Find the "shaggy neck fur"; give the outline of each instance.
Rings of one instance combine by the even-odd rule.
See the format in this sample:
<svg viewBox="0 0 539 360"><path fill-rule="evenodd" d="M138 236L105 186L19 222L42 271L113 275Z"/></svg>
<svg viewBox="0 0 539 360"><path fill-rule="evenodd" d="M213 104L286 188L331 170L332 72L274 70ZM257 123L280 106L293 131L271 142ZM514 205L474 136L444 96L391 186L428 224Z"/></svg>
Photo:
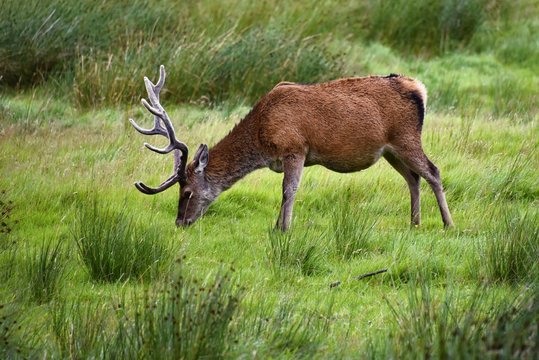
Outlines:
<svg viewBox="0 0 539 360"><path fill-rule="evenodd" d="M253 124L249 119L245 119L234 127L232 131L209 151L209 162L206 168L206 178L222 192L226 190L239 180L254 170L267 166L267 163L260 152Z"/></svg>

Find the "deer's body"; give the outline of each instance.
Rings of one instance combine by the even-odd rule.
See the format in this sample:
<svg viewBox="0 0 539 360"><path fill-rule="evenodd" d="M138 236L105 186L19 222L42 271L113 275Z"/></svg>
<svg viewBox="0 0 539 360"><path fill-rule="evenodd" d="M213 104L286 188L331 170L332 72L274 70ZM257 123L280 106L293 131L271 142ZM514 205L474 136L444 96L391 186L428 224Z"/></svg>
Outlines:
<svg viewBox="0 0 539 360"><path fill-rule="evenodd" d="M427 158L421 147L421 131L427 97L425 87L417 80L393 74L385 77L378 76L344 79L319 84L305 85L290 83L280 83L261 99L244 119L224 138L211 149L204 145L200 147L192 162L185 168L185 182L181 185L179 210L177 225L185 225L194 222L217 196L251 171L266 167L278 172L284 172L282 208L276 225L284 232L290 225L294 198L300 182L303 166L320 165L338 172L353 172L368 168L383 156L407 181L411 194L412 224L420 224L419 187L420 176L428 181L436 195L445 225L451 225L452 221L445 199L438 170Z"/></svg>
<svg viewBox="0 0 539 360"><path fill-rule="evenodd" d="M424 92L421 85L403 77L367 77L339 80L321 84L307 85L287 83L277 86L264 96L248 115L232 130L230 134L210 150L210 162L206 171L211 173L213 163L212 159L220 153L243 152L254 155L259 155L260 167L268 166L273 170L282 172L282 158L291 154L301 154L305 156L305 166L321 165L338 172L353 172L367 168L376 162L382 154L385 146L398 138L416 138L421 132L421 123L419 118L417 105L401 95L393 84L403 81L410 91ZM219 168L227 168L229 159L225 158L223 162L215 165ZM236 146L238 151L231 151Z"/></svg>

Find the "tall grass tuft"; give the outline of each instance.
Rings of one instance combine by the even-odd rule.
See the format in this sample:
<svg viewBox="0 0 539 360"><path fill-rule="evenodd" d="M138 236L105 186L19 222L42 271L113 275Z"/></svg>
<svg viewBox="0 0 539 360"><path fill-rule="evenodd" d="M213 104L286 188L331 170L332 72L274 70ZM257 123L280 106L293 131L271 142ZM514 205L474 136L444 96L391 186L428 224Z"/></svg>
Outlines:
<svg viewBox="0 0 539 360"><path fill-rule="evenodd" d="M535 279L539 276L539 264L536 259L539 259L539 228L537 225L539 222L539 212L532 211L521 216L514 213L506 213L501 216L501 220L496 220L497 222L490 231L486 240L484 252L485 265L488 279L494 282L499 281L513 283L526 282Z"/></svg>
<svg viewBox="0 0 539 360"><path fill-rule="evenodd" d="M331 219L331 230L329 234L333 241L335 252L337 256L345 260L364 254L372 248L371 241L374 226L376 225L376 220L370 219L366 211L361 212L349 204L351 203L345 200L332 212Z"/></svg>
<svg viewBox="0 0 539 360"><path fill-rule="evenodd" d="M279 358L285 354L293 358L314 359L324 345L324 341L330 332L332 303L326 309L320 308L316 311L301 309L297 305L299 301L289 298L282 298L274 305L268 306L263 300L242 309L240 321L235 324L241 340L235 347L235 355L255 353L264 358Z"/></svg>
<svg viewBox="0 0 539 360"><path fill-rule="evenodd" d="M425 53L430 54L440 54L467 44L484 21L489 3L484 0L420 0L411 2L404 0L389 1L377 0L370 3L369 16L366 20L367 26L367 38L379 40L394 48L398 49L407 54Z"/></svg>
<svg viewBox="0 0 539 360"><path fill-rule="evenodd" d="M34 353L35 342L33 334L30 334L21 324L23 318L21 309L12 303L0 303L0 358L5 359L23 359L32 357L36 357L37 353Z"/></svg>
<svg viewBox="0 0 539 360"><path fill-rule="evenodd" d="M144 95L142 76L153 77L160 63L167 67L169 75L166 98L172 102L188 102L206 98L213 102L226 100L237 101L255 101L279 82L285 80L300 82L316 82L333 78L339 75L340 65L336 58L333 58L320 42L315 42L313 38L303 38L296 36L289 36L286 31L254 27L242 33L234 28L214 37L208 37L204 34L188 33L180 37L170 38L170 34L158 39L143 35L135 35L113 53L98 51L81 56L75 67L74 84L76 103L82 108L109 105L115 105L122 102L132 102Z"/></svg>
<svg viewBox="0 0 539 360"><path fill-rule="evenodd" d="M493 99L492 108L492 114L497 117L507 117L515 120L519 122L530 122L537 118L538 110L536 104L536 100L533 89L537 87L538 83L536 79L517 73L505 72L495 77L491 86L485 89L489 97Z"/></svg>
<svg viewBox="0 0 539 360"><path fill-rule="evenodd" d="M96 50L114 53L114 48L139 32L148 34L170 31L170 23L177 25L179 21L174 11L175 5L172 1L158 7L148 0L122 1L105 3L99 0L91 0L74 3L68 0L29 0L22 2L15 0L3 0L0 18L0 84L25 86L38 82L52 73L69 73L79 56L88 54Z"/></svg>
<svg viewBox="0 0 539 360"><path fill-rule="evenodd" d="M478 288L466 298L450 289L441 294L437 294L427 278L418 277L409 286L407 304L394 305L390 304L397 326L389 337L385 337L382 341L371 348L372 352L384 357L404 359L451 358L533 358L539 348L539 340L537 336L539 316L538 298L539 294L537 283L523 294L519 294L510 305L500 304L487 295L488 289Z"/></svg>
<svg viewBox="0 0 539 360"><path fill-rule="evenodd" d="M526 149L526 144L523 145L519 152L502 167L498 172L498 176L493 176L491 179L495 188L494 197L497 200L501 198L512 200L524 198L534 199L539 192L537 179L534 179L534 151Z"/></svg>
<svg viewBox="0 0 539 360"><path fill-rule="evenodd" d="M10 234L13 228L13 224L12 215L14 207L13 201L8 198L6 190L0 190L0 250L9 247L12 243L10 238Z"/></svg>
<svg viewBox="0 0 539 360"><path fill-rule="evenodd" d="M41 2L33 0L23 2L9 1L2 1L0 41L0 84L17 85L27 85L41 79L50 71L73 53L76 45L76 31L77 26L74 14L68 15L68 11L64 12L60 10L50 1Z"/></svg>
<svg viewBox="0 0 539 360"><path fill-rule="evenodd" d="M0 190L0 279L2 282L6 282L13 277L17 268L16 263L18 247L17 246L17 242L13 239L12 235L13 225L17 222L12 220L12 213L14 208L14 204L12 200L8 199L7 192L4 190Z"/></svg>
<svg viewBox="0 0 539 360"><path fill-rule="evenodd" d="M15 86L34 84L53 75L65 92L71 93L71 83L75 88L75 99L79 105L90 106L94 104L115 105L117 100L130 101L135 92L134 81L140 81L140 73L148 74L161 63L168 64L178 63L178 68L186 70L180 76L182 101L190 101L191 97L182 96L212 76L207 85L212 86L230 71L234 90L241 93L241 80L264 83L264 90L275 84L275 75L298 81L315 81L329 71L334 59L326 57L325 47L319 36L323 25L326 32L343 22L339 17L318 17L311 14L306 16L302 6L278 3L257 5L242 0L234 1L225 8L208 1L197 4L169 1L154 3L148 0L122 1L104 3L99 0L90 0L76 3L66 0L31 0L25 1L3 0L0 21L0 83ZM312 2L308 8L321 15L329 5ZM279 8L290 21L274 20L275 7ZM205 93L195 92L192 97L215 96L206 85ZM261 91L255 89L254 95L246 91L251 99L258 97ZM139 76L129 77L132 72ZM226 81L223 87L230 88Z"/></svg>
<svg viewBox="0 0 539 360"><path fill-rule="evenodd" d="M134 314L122 307L117 310L119 326L112 351L116 351L117 358L179 358L183 359L220 358L224 356L232 342L229 326L235 315L242 296L236 282L231 276L231 271L221 270L201 281L183 271L178 272L171 283L166 285L164 289L154 294L147 293L143 298L135 301Z"/></svg>
<svg viewBox="0 0 539 360"><path fill-rule="evenodd" d="M0 247L0 280L2 283L6 283L15 276L18 266L17 262L18 250L16 243L12 243L7 246Z"/></svg>
<svg viewBox="0 0 539 360"><path fill-rule="evenodd" d="M323 264L323 253L320 247L319 243L321 236L311 231L307 231L302 234L295 233L294 231L289 231L285 233L271 230L268 234L266 249L267 258L273 272L276 275L281 274L283 270L292 269L306 276L314 275L324 271Z"/></svg>
<svg viewBox="0 0 539 360"><path fill-rule="evenodd" d="M271 28L267 29L254 28L249 31L218 40L211 48L211 57L207 59L207 72L198 73L203 76L207 94L202 94L214 99L221 100L230 97L240 97L250 101L254 101L269 90L280 81L286 80L303 83L307 83L330 79L338 75L339 70L336 60L332 58L322 46L318 45L311 39L287 35L286 31Z"/></svg>
<svg viewBox="0 0 539 360"><path fill-rule="evenodd" d="M65 271L65 257L62 252L62 242L56 239L50 240L43 240L40 247L29 252L28 261L25 269L28 282L30 298L35 302L39 304L48 302L52 299L58 290L58 286L64 275Z"/></svg>
<svg viewBox="0 0 539 360"><path fill-rule="evenodd" d="M461 315L457 310L459 305L454 294L448 289L443 300L435 293L428 277L421 274L412 280L409 286L406 306L391 306L392 312L398 325L395 341L390 351L397 358L450 358L462 356L468 352L466 341L473 334L473 328L465 325L469 318L459 319ZM477 305L474 300L479 298L477 293L470 306L471 314L475 315Z"/></svg>
<svg viewBox="0 0 539 360"><path fill-rule="evenodd" d="M493 354L498 358L510 358L531 359L536 358L539 351L539 283L535 282L509 306L505 306L498 311L493 321L487 321L487 330L483 339L489 352Z"/></svg>
<svg viewBox="0 0 539 360"><path fill-rule="evenodd" d="M54 338L54 345L50 343L54 357L74 359L91 358L99 358L108 352L104 351L110 346L110 328L106 320L113 314L107 311L107 306L96 302L92 303L80 298L75 301L70 302L66 301L55 302L49 307L50 311L50 324Z"/></svg>
<svg viewBox="0 0 539 360"><path fill-rule="evenodd" d="M143 227L135 222L133 216L128 214L125 206L119 211L115 211L111 206L101 206L95 198L91 203L82 205L78 212L72 235L76 244L79 256L92 279L99 282L112 282L133 279L148 278L156 274L167 260L167 245L161 237L159 229L155 226Z"/></svg>

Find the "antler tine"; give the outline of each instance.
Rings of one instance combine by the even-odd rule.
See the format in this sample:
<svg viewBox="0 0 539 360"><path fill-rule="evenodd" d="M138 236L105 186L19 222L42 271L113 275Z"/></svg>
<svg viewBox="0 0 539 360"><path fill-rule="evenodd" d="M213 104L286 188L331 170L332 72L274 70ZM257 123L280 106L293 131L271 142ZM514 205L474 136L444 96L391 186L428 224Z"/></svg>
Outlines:
<svg viewBox="0 0 539 360"><path fill-rule="evenodd" d="M158 95L160 91L164 84L166 76L165 68L164 65L160 65L160 74L159 79L155 87L156 87L156 91Z"/></svg>
<svg viewBox="0 0 539 360"><path fill-rule="evenodd" d="M154 105L159 103L160 92L165 82L166 74L164 66L160 64L160 72L159 79L157 84L153 84L147 77L144 77L145 84L150 100ZM156 112L151 110L147 105L143 103L143 104L148 110L154 114L154 129L146 129L139 127L133 119L129 119L133 127L139 132L145 135L159 135L168 136L166 129L161 125L161 120L159 116ZM156 100L152 101L152 96Z"/></svg>
<svg viewBox="0 0 539 360"><path fill-rule="evenodd" d="M129 120L133 127L139 132L145 135L160 135L167 136L166 130L160 125L160 119L156 117L156 121L154 123L154 128L152 129L145 129L138 126L134 120L130 118Z"/></svg>
<svg viewBox="0 0 539 360"><path fill-rule="evenodd" d="M156 188L150 187L139 181L134 184L136 188L140 191L145 194L150 195L156 194L163 191L167 189L173 185L178 181L183 186L185 178L184 173L185 165L182 166L182 156L181 151L177 149L174 153L174 173L166 180L162 183Z"/></svg>
<svg viewBox="0 0 539 360"><path fill-rule="evenodd" d="M180 176L176 173L172 175L166 180L156 188L153 188L148 186L141 182L137 182L135 183L135 187L140 191L146 194L150 195L158 193L163 191L167 189L179 181L180 177Z"/></svg>
<svg viewBox="0 0 539 360"><path fill-rule="evenodd" d="M146 77L144 77L145 86L147 91L148 97L150 100L151 104L155 107L159 108L160 107L159 98L159 93L156 94L156 85L155 85Z"/></svg>
<svg viewBox="0 0 539 360"><path fill-rule="evenodd" d="M166 76L164 65L160 65L160 73L158 81L155 85L146 77L144 77L145 84L148 92L148 85L150 85L152 90L152 92L156 97L158 101L159 99L160 92L165 82ZM149 91L148 93L150 97L151 96Z"/></svg>
<svg viewBox="0 0 539 360"><path fill-rule="evenodd" d="M166 132L165 136L168 137L170 142L168 146L164 148L157 148L149 144L145 143L144 145L149 149L153 151L161 154L165 154L170 152L175 149L180 150L187 158L188 149L187 145L176 138L174 129L171 121L166 112L159 102L157 101L153 105L155 106L150 105L145 99L142 99L142 103L147 109L147 110L153 114L161 120L165 126ZM155 95L152 100L156 100Z"/></svg>
<svg viewBox="0 0 539 360"><path fill-rule="evenodd" d="M174 157L174 173L157 188L152 188L141 182L134 183L138 190L149 195L158 193L167 189L176 183L184 184L186 163L188 152L188 148L186 144L178 140L176 137L173 125L165 110L159 101L160 93L164 85L166 76L165 68L161 64L159 79L156 84L152 83L147 77L143 77L148 96L149 102L144 99L141 100L142 104L148 111L154 115L154 125L153 129L144 129L138 126L133 119L129 119L134 128L141 133L147 135L161 135L166 136L169 140L169 145L163 148L158 148L144 142L145 147L153 151L161 154L165 154L175 150Z"/></svg>

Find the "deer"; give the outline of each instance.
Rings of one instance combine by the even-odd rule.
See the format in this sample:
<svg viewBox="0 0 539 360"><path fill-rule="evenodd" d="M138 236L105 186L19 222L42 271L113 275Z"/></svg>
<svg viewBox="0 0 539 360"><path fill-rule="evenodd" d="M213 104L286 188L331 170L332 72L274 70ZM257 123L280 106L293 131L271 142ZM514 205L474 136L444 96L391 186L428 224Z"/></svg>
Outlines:
<svg viewBox="0 0 539 360"><path fill-rule="evenodd" d="M283 174L281 206L275 228L284 232L290 228L295 197L299 187L304 167L319 165L339 173L356 172L370 167L382 157L403 177L409 187L411 202L411 226L420 226L420 179L425 179L434 193L440 210L444 228L453 226L438 168L429 159L423 151L421 137L426 108L427 94L425 86L418 80L401 75L375 76L345 78L317 84L279 83L258 101L250 111L227 135L210 149L205 143L199 146L192 160L188 163L188 146L177 138L172 122L160 102L160 94L165 82L165 68L161 64L159 78L156 84L143 77L149 100L141 99L142 104L154 117L153 129L142 129L133 119L129 119L134 128L143 135L161 135L168 139L168 145L161 149L144 142L145 147L159 154L174 152L173 174L156 188L149 187L142 182L135 182L136 189L147 195L157 194L179 182L179 198L176 226L183 227L191 225L204 214L217 197L249 173L264 167Z"/></svg>

